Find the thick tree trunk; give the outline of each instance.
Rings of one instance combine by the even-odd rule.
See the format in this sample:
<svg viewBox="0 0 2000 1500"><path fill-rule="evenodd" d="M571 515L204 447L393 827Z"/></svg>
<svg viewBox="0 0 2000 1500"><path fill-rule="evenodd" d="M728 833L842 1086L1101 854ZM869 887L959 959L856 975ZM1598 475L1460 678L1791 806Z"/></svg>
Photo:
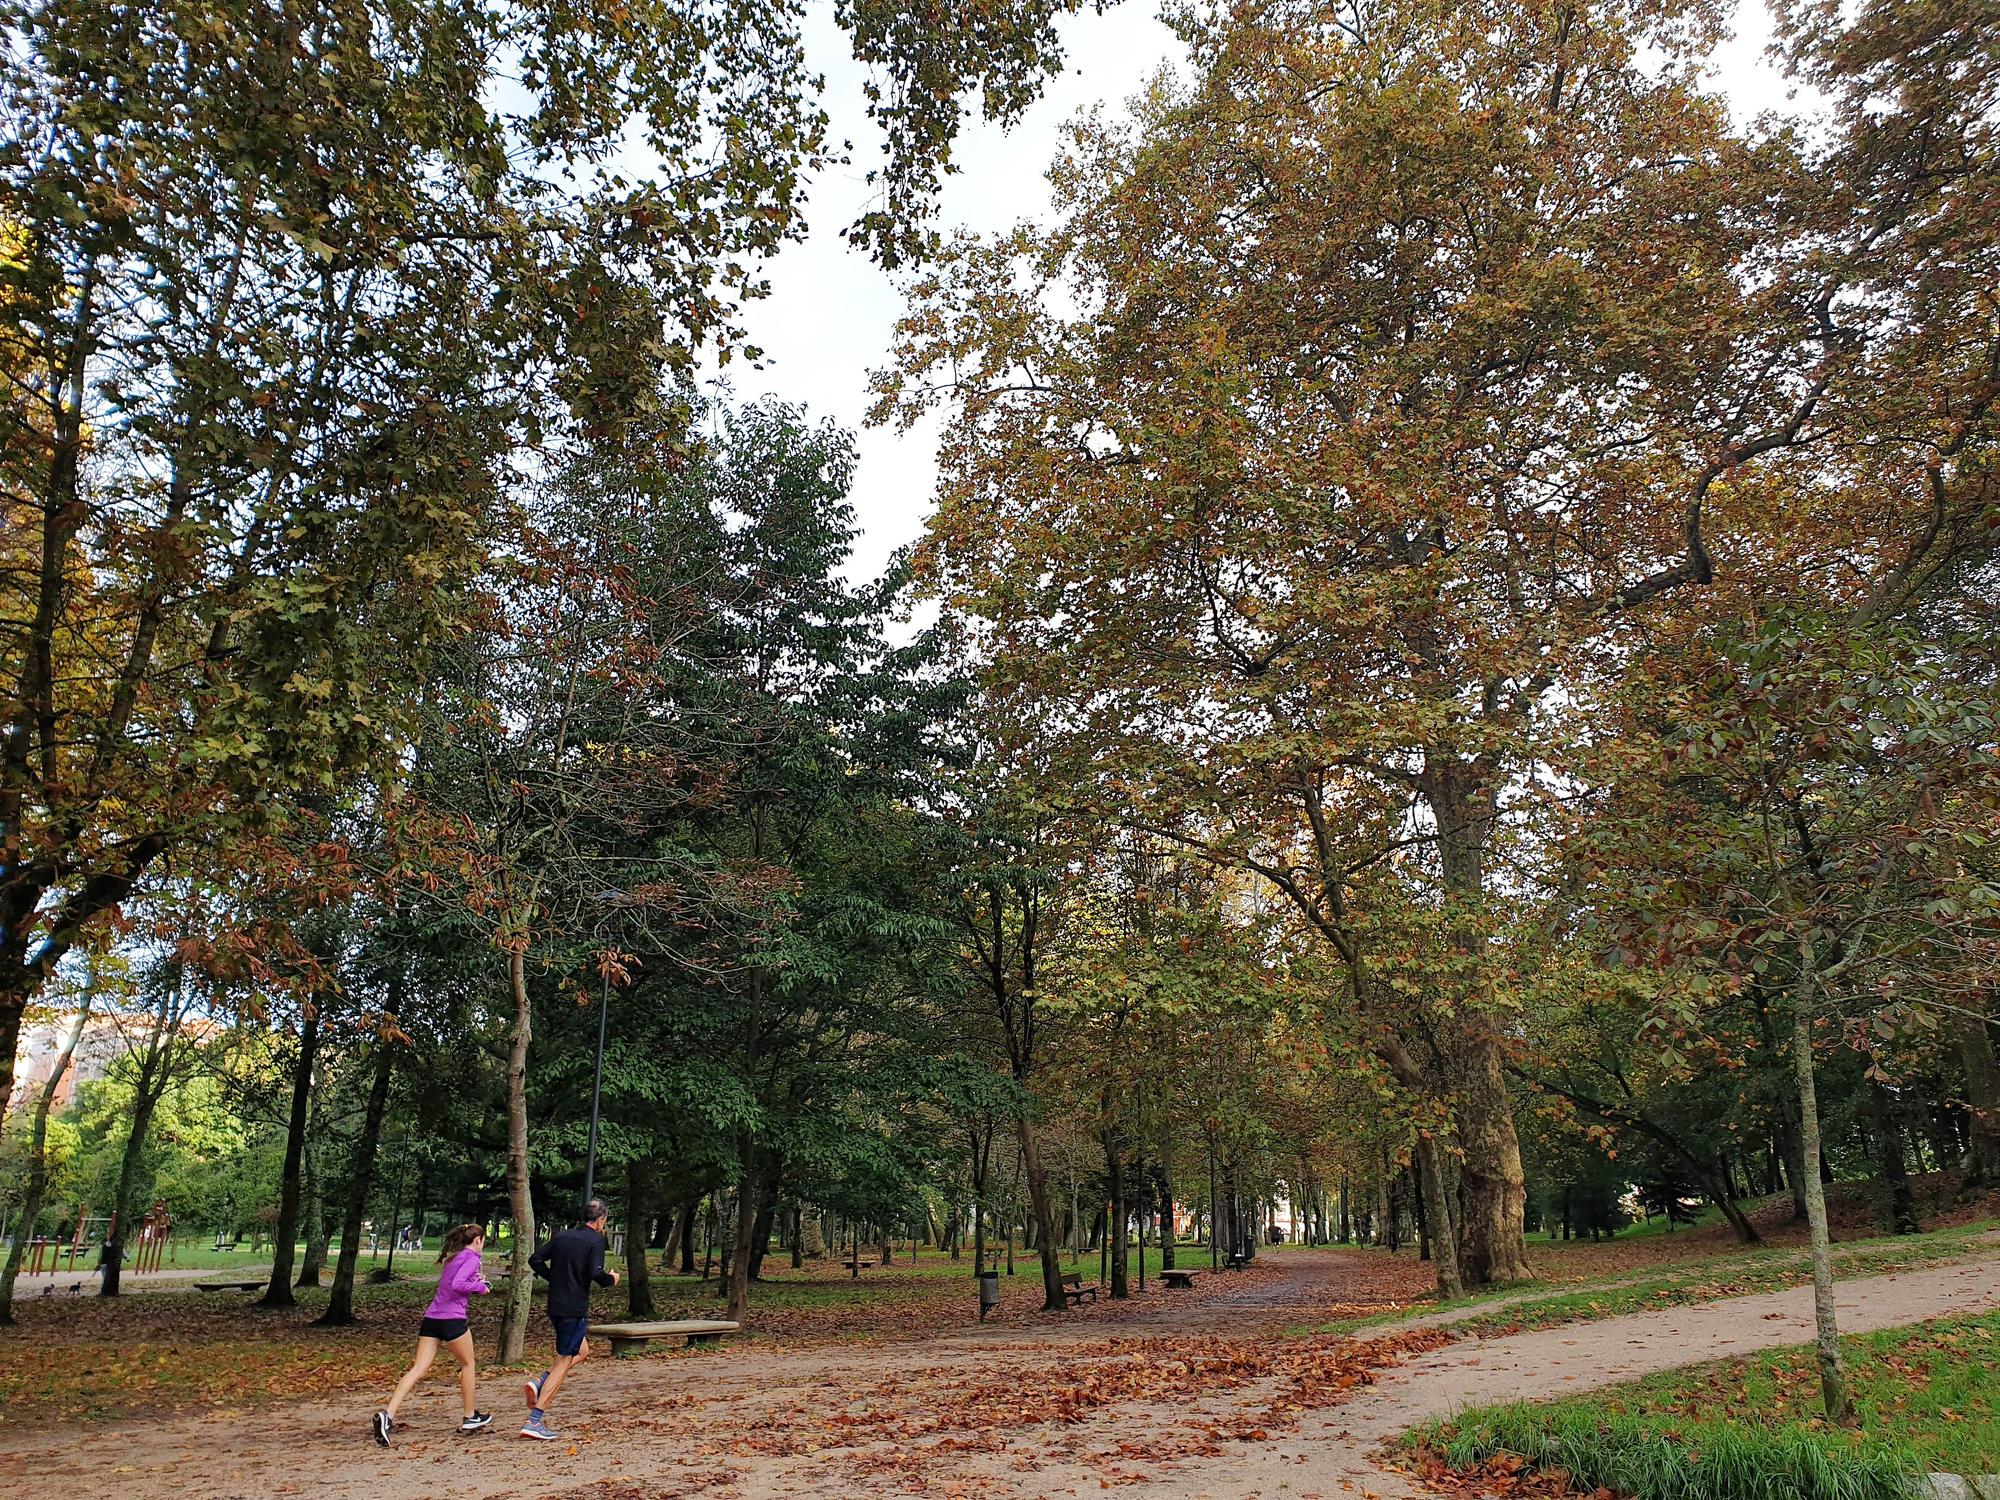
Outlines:
<svg viewBox="0 0 2000 1500"><path fill-rule="evenodd" d="M312 1076L316 1060L319 1024L319 1006L310 1002L306 1006L299 1039L299 1053L295 1064L286 1149L282 1170L280 1210L273 1247L274 1259L270 1282L258 1305L269 1307L290 1307L296 1304L291 1282L299 1223L302 1163L309 1120Z"/></svg>
<svg viewBox="0 0 2000 1500"><path fill-rule="evenodd" d="M1461 1163L1460 1275L1467 1286L1515 1282L1531 1278L1525 1239L1526 1184L1506 1079L1504 1039L1488 1008L1482 937L1470 915L1457 926L1454 941L1473 972L1460 1007L1456 1117ZM1491 792L1481 784L1482 772L1448 750L1427 754L1421 786L1437 823L1441 866L1448 895L1469 914L1484 906L1484 852L1491 824Z"/></svg>
<svg viewBox="0 0 2000 1500"><path fill-rule="evenodd" d="M644 1232L649 1214L652 1210L650 1172L647 1164L637 1157L627 1163L627 1186L626 1283L629 1317L636 1319L651 1319L655 1312L647 1238Z"/></svg>
<svg viewBox="0 0 2000 1500"><path fill-rule="evenodd" d="M745 1131L739 1136L738 1150L741 1175L736 1196L734 1229L727 1281L727 1318L740 1322L746 1314L751 1267L751 1248L761 1197L761 1184L754 1156L754 1143ZM857 1236L856 1253L858 1263L859 1241Z"/></svg>
<svg viewBox="0 0 2000 1500"><path fill-rule="evenodd" d="M31 1130L27 1173L18 1225L10 1243L4 1268L0 1270L0 1326L12 1326L13 1290L27 1246L44 1203L48 1187L47 1126L53 1102L89 1018L92 992L87 980L83 1001L71 1024L36 1101Z"/></svg>
<svg viewBox="0 0 2000 1500"><path fill-rule="evenodd" d="M1814 1069L1812 1035L1813 1019L1807 998L1812 982L1812 963L1808 957L1804 985L1796 1004L1794 1024L1794 1065L1800 1108L1800 1126L1810 1239L1818 1358L1826 1418L1838 1425L1853 1425L1854 1413L1846 1386L1839 1341L1830 1242L1823 1183L1820 1174L1822 1154Z"/></svg>
<svg viewBox="0 0 2000 1500"><path fill-rule="evenodd" d="M1900 1128L1892 1098L1887 1089L1878 1079L1870 1078L1868 1082L1869 1101L1879 1165L1888 1197L1889 1218L1892 1232L1897 1235L1918 1234L1922 1228L1907 1169Z"/></svg>
<svg viewBox="0 0 2000 1500"><path fill-rule="evenodd" d="M526 979L524 951L518 947L510 952L508 969L514 1013L506 1080L508 1127L507 1179L513 1234L509 1266L510 1278L501 1322L499 1363L513 1364L522 1358L533 1294L533 1272L528 1262L535 1249L535 1218L531 1192L525 1076L532 1030L530 997Z"/></svg>
<svg viewBox="0 0 2000 1500"><path fill-rule="evenodd" d="M1444 1154L1433 1131L1418 1128L1416 1150L1420 1190L1425 1196L1427 1215L1431 1227L1434 1262L1439 1297L1448 1301L1462 1297L1466 1280L1458 1252L1459 1228L1448 1199ZM1398 1036L1385 1030L1374 1049L1401 1087L1415 1098L1423 1098L1426 1091L1422 1070ZM1340 1182L1339 1225L1340 1243L1349 1243L1352 1231L1348 1176L1343 1172Z"/></svg>
<svg viewBox="0 0 2000 1500"><path fill-rule="evenodd" d="M1966 1078L1969 1141L1966 1159L1966 1188L1981 1187L2000 1183L2000 1070L1988 1025L1977 1017L1959 1017L1954 1024L1956 1047Z"/></svg>
<svg viewBox="0 0 2000 1500"><path fill-rule="evenodd" d="M1067 1306L1061 1283L1060 1248L1053 1230L1052 1213L1045 1170L1031 1123L1023 1116L1016 1119L1023 1171L1028 1186L1031 1211L1034 1218L1045 1293L1044 1311L1063 1312Z"/></svg>
<svg viewBox="0 0 2000 1500"><path fill-rule="evenodd" d="M1468 1023L1456 1115L1461 1153L1461 1198L1465 1222L1460 1226L1460 1273L1467 1286L1525 1281L1533 1275L1525 1249L1526 1181L1505 1080L1502 1040L1489 1020Z"/></svg>
<svg viewBox="0 0 2000 1500"><path fill-rule="evenodd" d="M352 1160L342 1222L339 1251L328 1306L316 1322L328 1326L342 1326L354 1323L353 1294L368 1196L371 1191L393 1075L394 1057L389 1037L396 1021L393 1010L378 1027L373 1070L361 1128ZM392 1005L400 1001L400 986L392 980Z"/></svg>

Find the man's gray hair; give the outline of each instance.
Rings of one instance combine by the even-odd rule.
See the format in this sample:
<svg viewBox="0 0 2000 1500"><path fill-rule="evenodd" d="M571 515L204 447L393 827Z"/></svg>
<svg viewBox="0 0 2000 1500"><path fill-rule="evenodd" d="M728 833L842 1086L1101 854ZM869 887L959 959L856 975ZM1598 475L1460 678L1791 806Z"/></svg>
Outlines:
<svg viewBox="0 0 2000 1500"><path fill-rule="evenodd" d="M584 1205L583 1220L584 1224L593 1224L608 1217L608 1207L602 1200L593 1198Z"/></svg>

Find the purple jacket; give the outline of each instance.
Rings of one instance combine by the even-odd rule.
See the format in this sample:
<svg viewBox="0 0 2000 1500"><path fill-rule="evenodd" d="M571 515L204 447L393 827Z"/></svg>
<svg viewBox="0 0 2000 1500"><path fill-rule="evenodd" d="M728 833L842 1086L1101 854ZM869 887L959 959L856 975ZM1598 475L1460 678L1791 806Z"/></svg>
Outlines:
<svg viewBox="0 0 2000 1500"><path fill-rule="evenodd" d="M483 1276L480 1253L468 1245L448 1262L440 1278L436 1294L425 1313L426 1317L440 1319L462 1319L466 1317L469 1297L474 1294L484 1295L491 1291Z"/></svg>

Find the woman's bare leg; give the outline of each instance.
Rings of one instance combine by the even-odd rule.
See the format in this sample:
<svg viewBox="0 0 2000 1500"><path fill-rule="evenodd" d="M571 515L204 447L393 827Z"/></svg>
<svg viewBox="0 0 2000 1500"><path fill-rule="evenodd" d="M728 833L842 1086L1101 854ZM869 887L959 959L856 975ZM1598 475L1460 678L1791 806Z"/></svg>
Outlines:
<svg viewBox="0 0 2000 1500"><path fill-rule="evenodd" d="M458 1380L465 1417L474 1415L476 1408L476 1360L474 1342L469 1330L445 1346L458 1360Z"/></svg>
<svg viewBox="0 0 2000 1500"><path fill-rule="evenodd" d="M418 1341L417 1353L414 1361L402 1377L384 1409L393 1420L401 1402L421 1379L429 1372L441 1342L437 1338L422 1335Z"/></svg>

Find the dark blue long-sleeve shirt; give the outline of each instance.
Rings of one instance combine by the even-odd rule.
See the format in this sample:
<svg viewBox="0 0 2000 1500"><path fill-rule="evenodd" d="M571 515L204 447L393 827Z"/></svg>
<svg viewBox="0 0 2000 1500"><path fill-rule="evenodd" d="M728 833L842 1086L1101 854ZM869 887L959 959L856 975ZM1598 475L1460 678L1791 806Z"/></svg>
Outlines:
<svg viewBox="0 0 2000 1500"><path fill-rule="evenodd" d="M599 1231L585 1226L564 1230L556 1235L529 1259L535 1273L549 1282L547 1311L550 1318L588 1317L591 1284L613 1286L614 1278L603 1269L607 1243Z"/></svg>

